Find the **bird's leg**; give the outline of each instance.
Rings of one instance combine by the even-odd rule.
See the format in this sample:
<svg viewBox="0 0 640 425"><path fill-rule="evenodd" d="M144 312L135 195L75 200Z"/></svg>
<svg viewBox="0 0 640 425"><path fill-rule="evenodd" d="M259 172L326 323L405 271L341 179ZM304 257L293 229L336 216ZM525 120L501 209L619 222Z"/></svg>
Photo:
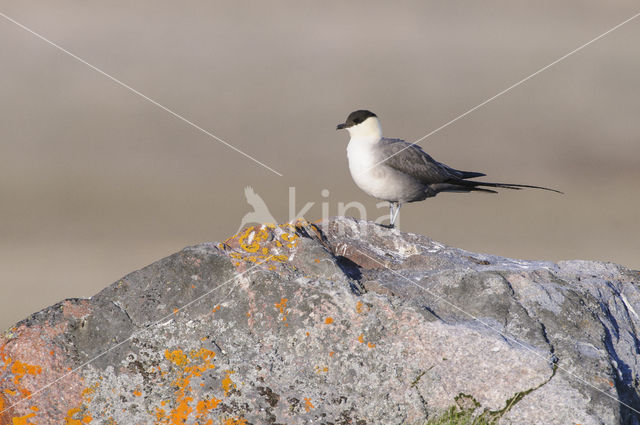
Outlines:
<svg viewBox="0 0 640 425"><path fill-rule="evenodd" d="M396 211L396 203L394 202L389 201L389 228L393 227L393 216L395 215Z"/></svg>
<svg viewBox="0 0 640 425"><path fill-rule="evenodd" d="M390 227L393 228L395 224L395 222L398 216L401 204L398 202L391 202L390 205L391 212L390 213Z"/></svg>
<svg viewBox="0 0 640 425"><path fill-rule="evenodd" d="M395 203L393 202L389 202L390 212L389 216L390 222L389 226L390 228L393 227L393 220L395 209Z"/></svg>

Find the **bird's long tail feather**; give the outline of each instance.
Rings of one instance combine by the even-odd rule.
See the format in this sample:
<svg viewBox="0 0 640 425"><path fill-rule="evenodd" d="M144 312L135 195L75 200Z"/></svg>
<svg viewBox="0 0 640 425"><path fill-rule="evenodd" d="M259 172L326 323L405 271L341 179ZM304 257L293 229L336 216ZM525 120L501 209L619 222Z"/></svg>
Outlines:
<svg viewBox="0 0 640 425"><path fill-rule="evenodd" d="M524 188L528 188L544 190L558 193L563 195L563 192L554 189L541 186L531 185L518 184L504 183L498 183L486 182L463 180L458 180L450 183L462 186L471 190L476 190L494 192L490 190L484 189L481 187L489 187L509 189L516 190L520 190Z"/></svg>

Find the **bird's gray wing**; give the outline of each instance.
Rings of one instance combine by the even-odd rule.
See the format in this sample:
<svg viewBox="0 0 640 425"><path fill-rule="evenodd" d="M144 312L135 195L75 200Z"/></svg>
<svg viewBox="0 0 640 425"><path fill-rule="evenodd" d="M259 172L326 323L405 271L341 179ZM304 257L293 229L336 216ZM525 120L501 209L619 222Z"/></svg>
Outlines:
<svg viewBox="0 0 640 425"><path fill-rule="evenodd" d="M418 146L410 144L400 139L391 139L383 138L380 142L380 156L379 161L390 167L413 177L429 187L432 196L439 192L460 192L479 191L497 193L496 191L485 187L513 189L517 190L525 188L533 188L562 193L557 190L541 186L505 183L500 183L466 180L486 175L483 173L457 170L435 160Z"/></svg>
<svg viewBox="0 0 640 425"><path fill-rule="evenodd" d="M425 152L418 145L412 145L400 139L391 139L383 138L380 142L382 155L387 158L384 162L385 165L407 174L419 180L425 184L441 183L453 179L460 179L464 178L463 172L449 167L437 161Z"/></svg>

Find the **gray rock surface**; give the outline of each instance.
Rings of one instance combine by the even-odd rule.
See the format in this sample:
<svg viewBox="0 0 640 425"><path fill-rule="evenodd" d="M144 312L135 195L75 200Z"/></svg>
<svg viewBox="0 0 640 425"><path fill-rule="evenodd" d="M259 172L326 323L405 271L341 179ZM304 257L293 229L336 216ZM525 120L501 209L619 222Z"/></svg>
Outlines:
<svg viewBox="0 0 640 425"><path fill-rule="evenodd" d="M440 244L427 238L347 218L335 218L326 223L249 227L221 244L208 243L190 247L128 275L91 298L66 300L35 314L5 332L0 344L0 424L303 424L425 424L453 407L501 424L640 424L639 273L614 264L582 261L550 262L516 260L468 252Z"/></svg>

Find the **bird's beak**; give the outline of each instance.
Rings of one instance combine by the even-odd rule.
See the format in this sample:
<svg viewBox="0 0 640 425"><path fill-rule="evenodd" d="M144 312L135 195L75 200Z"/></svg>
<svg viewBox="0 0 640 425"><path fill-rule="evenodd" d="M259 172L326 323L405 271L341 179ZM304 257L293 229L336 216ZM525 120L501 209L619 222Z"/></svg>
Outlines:
<svg viewBox="0 0 640 425"><path fill-rule="evenodd" d="M345 128L346 126L346 124L344 123L340 123L342 124L338 124L336 128L336 130L340 130Z"/></svg>

